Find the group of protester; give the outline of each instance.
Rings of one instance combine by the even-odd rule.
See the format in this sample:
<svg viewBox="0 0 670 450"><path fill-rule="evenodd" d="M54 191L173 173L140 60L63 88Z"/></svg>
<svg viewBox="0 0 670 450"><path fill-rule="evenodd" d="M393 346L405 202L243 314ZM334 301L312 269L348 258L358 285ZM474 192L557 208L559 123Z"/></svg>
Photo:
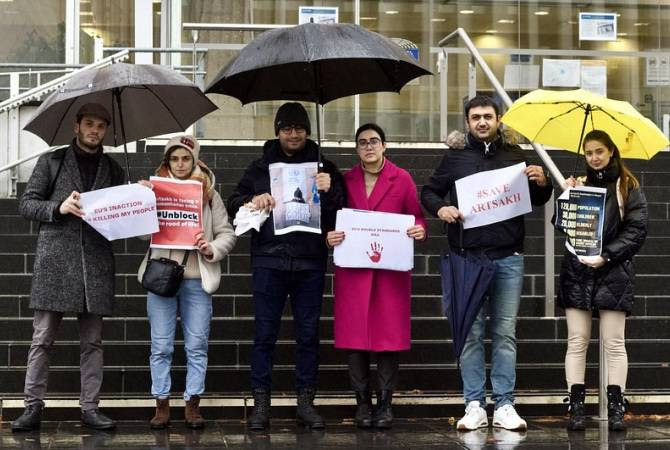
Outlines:
<svg viewBox="0 0 670 450"><path fill-rule="evenodd" d="M487 289L487 307L476 318L459 361L466 409L456 428L463 431L487 426L484 336L487 312L490 319L492 350L490 377L494 405L493 426L513 430L526 429L526 423L513 408L516 371L516 322L523 284L524 216L519 216L481 227L464 229L454 182L469 175L527 162L521 147L507 141L500 128L500 113L493 99L479 95L465 104L466 133L451 137L443 159L421 191L420 202L411 175L387 159L384 129L373 123L362 125L354 135L359 162L342 176L333 162L319 156L319 148L310 138L310 119L300 103L284 103L275 114L275 139L266 141L261 158L251 163L225 205L217 190L213 172L199 159L199 142L189 135L169 139L156 175L184 180L197 180L203 184L203 232L197 236L196 251L149 249L139 269L140 280L149 258L167 258L185 265L185 276L175 297L147 294L147 312L151 328L151 393L157 402L151 428L166 428L170 421L171 367L177 318L181 318L187 363L184 397L186 425L194 429L205 426L198 404L204 391L213 295L221 280L220 261L234 248L235 235L229 220L243 206L271 213L278 200L271 195L269 164L321 162L315 182L320 195L322 234L298 232L276 235L270 219L251 235L252 282L255 323L251 365L251 384L254 406L247 425L253 431L269 427L274 350L287 297L291 302L296 343L295 360L298 423L319 430L326 425L314 405L319 361L319 330L328 252L348 237L335 227L336 212L344 207L414 216L414 224L405 231L412 240L424 241L428 233L421 206L447 224L449 247L465 255L486 256L494 263L494 276ZM28 357L25 384L25 412L11 424L14 432L39 428L49 372L49 354L64 313L76 313L79 323L82 425L96 429L113 429L116 423L98 410L103 371L102 317L112 315L115 269L111 244L81 219L80 193L125 183L124 172L118 164L102 152L102 143L111 115L99 104L86 104L79 110L70 147L40 157L19 205L22 216L40 223L30 305L34 309L33 338ZM584 138L585 177L569 178L568 184L607 188L602 254L585 261L566 251L561 270L557 303L566 310L568 345L565 359L571 430L584 429L585 365L592 316L599 316L609 372L608 399L609 427L615 430L624 429L625 391L627 368L624 328L633 303L633 272L631 259L640 248L647 233L646 201L636 178L625 166L616 146L605 132L593 131ZM355 424L359 427L384 429L393 426L392 397L396 389L401 352L410 350L411 272L337 267L334 278L334 346L347 352L350 382L356 398ZM527 165L525 172L533 205L542 205L550 199L554 187L540 165ZM370 371L373 359L377 366L375 381Z"/></svg>

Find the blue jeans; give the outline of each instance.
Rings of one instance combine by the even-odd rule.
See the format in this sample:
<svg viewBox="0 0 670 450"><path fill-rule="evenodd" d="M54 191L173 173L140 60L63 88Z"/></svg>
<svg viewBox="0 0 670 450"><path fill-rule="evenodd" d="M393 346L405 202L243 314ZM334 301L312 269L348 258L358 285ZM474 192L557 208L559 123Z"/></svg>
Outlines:
<svg viewBox="0 0 670 450"><path fill-rule="evenodd" d="M152 397L163 399L170 397L171 383L170 372L174 347L174 340L178 313L180 315L187 361L187 370L185 391L183 397L188 400L195 395L200 395L204 392L205 378L208 360L208 343L212 313L212 297L203 290L200 279L184 279L175 297L163 297L149 292L147 298L147 311L151 328L151 346L150 365L152 381Z"/></svg>
<svg viewBox="0 0 670 450"><path fill-rule="evenodd" d="M513 255L494 261L496 268L493 278L487 292L491 325L492 347L491 373L492 399L496 408L509 404L514 404L514 392L516 373L516 343L515 328L523 282L523 255ZM476 319L466 341L460 360L460 367L466 404L478 400L483 408L486 404L486 375L484 341L485 327L485 312L483 307Z"/></svg>
<svg viewBox="0 0 670 450"><path fill-rule="evenodd" d="M296 340L295 361L297 390L309 387L315 387L319 360L319 325L324 286L324 271L318 270L284 271L270 268L254 267L253 272L253 294L255 313L255 332L251 358L251 389L263 388L270 391L272 384L272 373L274 350L281 323L281 318L287 296L291 298L291 308L293 315L294 336Z"/></svg>

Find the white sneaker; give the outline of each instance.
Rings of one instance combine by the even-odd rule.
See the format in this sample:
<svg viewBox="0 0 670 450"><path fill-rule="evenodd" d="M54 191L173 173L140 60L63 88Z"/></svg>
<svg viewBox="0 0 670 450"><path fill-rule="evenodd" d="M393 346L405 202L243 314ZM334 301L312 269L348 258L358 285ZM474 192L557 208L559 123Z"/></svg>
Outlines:
<svg viewBox="0 0 670 450"><path fill-rule="evenodd" d="M527 427L527 422L518 415L513 405L507 404L494 410L493 426L503 428L509 430L525 430Z"/></svg>
<svg viewBox="0 0 670 450"><path fill-rule="evenodd" d="M479 401L470 401L465 410L465 415L457 422L457 430L475 430L479 428L488 426L488 418L485 409L481 407Z"/></svg>

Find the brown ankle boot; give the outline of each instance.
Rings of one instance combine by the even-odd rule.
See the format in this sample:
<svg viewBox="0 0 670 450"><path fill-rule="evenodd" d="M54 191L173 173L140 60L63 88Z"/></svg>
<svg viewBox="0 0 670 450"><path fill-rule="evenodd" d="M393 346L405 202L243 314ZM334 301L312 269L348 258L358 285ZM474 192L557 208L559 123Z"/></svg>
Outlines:
<svg viewBox="0 0 670 450"><path fill-rule="evenodd" d="M193 395L185 404L185 422L187 427L193 429L199 429L203 428L205 424L205 419L200 415L199 407L200 397Z"/></svg>
<svg viewBox="0 0 670 450"><path fill-rule="evenodd" d="M169 399L156 399L156 409L155 416L151 419L150 424L151 429L163 429L167 427L170 422L170 418Z"/></svg>

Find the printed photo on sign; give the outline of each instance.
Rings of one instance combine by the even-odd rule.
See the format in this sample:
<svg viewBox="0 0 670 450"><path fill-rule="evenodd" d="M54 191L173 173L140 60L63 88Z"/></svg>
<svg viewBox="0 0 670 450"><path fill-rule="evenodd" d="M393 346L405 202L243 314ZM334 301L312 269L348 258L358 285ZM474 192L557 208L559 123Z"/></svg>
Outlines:
<svg viewBox="0 0 670 450"><path fill-rule="evenodd" d="M604 219L604 213L606 194L606 189L585 186L565 190L556 201L556 209L555 226L567 235L565 246L569 251L577 256L596 256L601 254Z"/></svg>
<svg viewBox="0 0 670 450"><path fill-rule="evenodd" d="M138 184L131 184L118 186L86 192L81 194L80 202L84 213L83 220L108 240L114 240L150 234L158 231L158 223L156 215L156 198L151 189Z"/></svg>
<svg viewBox="0 0 670 450"><path fill-rule="evenodd" d="M505 168L477 173L460 179L455 182L458 201L458 208L463 214L465 219L463 225L464 230L502 221L514 217L528 213L532 210L527 177L524 172L526 166L524 162Z"/></svg>
<svg viewBox="0 0 670 450"><path fill-rule="evenodd" d="M156 196L159 231L153 234L151 240L151 247L156 248L181 249L196 249L196 236L203 231L202 222L202 184L194 180L181 180L159 177L149 177L154 187L154 192Z"/></svg>
<svg viewBox="0 0 670 450"><path fill-rule="evenodd" d="M271 194L276 203L272 213L275 235L285 234L296 231L303 231L321 234L320 221L320 199L316 184L317 162L295 164L275 163L269 165L269 169L271 184Z"/></svg>
<svg viewBox="0 0 670 450"><path fill-rule="evenodd" d="M350 209L345 208L337 212L336 223L336 230L344 231L345 235L344 241L334 248L334 262L338 267L383 269L401 271L408 271L413 269L414 257L414 240L407 236L407 229L415 224L415 216L409 215L376 212Z"/></svg>

